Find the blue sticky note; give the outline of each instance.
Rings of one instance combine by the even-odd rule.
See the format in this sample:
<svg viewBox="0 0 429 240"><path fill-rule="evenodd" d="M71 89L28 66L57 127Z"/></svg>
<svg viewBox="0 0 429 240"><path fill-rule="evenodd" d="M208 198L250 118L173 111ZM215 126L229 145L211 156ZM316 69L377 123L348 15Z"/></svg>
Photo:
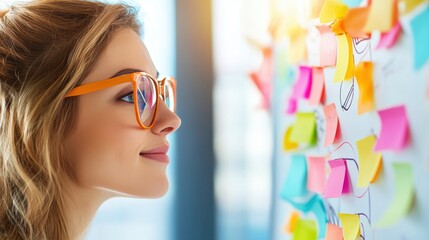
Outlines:
<svg viewBox="0 0 429 240"><path fill-rule="evenodd" d="M344 0L343 2L350 8L352 8L360 6L360 5L362 2L362 0Z"/></svg>
<svg viewBox="0 0 429 240"><path fill-rule="evenodd" d="M429 39L429 28L427 25L429 22L429 5L427 5L422 12L418 14L415 18L411 20L410 24L414 36L413 41L414 39L414 65L415 69L420 69L427 61L429 57L429 47L427 47L427 43Z"/></svg>
<svg viewBox="0 0 429 240"><path fill-rule="evenodd" d="M282 187L281 193L282 197L291 198L304 196L308 193L307 188L307 168L306 157L302 155L292 155L291 164L285 181Z"/></svg>
<svg viewBox="0 0 429 240"><path fill-rule="evenodd" d="M318 225L318 230L319 228L318 234L319 232L318 238L324 238L326 234L327 224L327 218L325 206L323 201L320 196L321 195L317 195L317 199L316 197L314 204L312 206L311 210L314 214L316 217Z"/></svg>

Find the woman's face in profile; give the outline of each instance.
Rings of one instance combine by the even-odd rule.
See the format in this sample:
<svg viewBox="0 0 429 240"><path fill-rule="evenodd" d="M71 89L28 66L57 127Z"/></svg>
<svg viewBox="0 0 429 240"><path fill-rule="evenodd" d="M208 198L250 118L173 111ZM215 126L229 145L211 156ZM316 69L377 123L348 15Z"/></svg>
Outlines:
<svg viewBox="0 0 429 240"><path fill-rule="evenodd" d="M78 105L76 130L66 140L71 156L72 173L78 186L91 189L96 189L116 194L150 198L163 196L168 188L168 181L166 174L167 162L143 156L139 154L160 148L165 152L168 146L166 136L178 129L181 123L180 118L174 113L169 110L164 101L160 100L157 118L152 128L144 129L139 126L136 120L133 104L123 100L123 97L132 91L132 83L125 83L78 97ZM82 84L94 82L110 78L115 75L119 75L142 71L156 77L157 71L145 46L136 32L129 28L125 28L113 33L111 40L101 54L94 67Z"/></svg>

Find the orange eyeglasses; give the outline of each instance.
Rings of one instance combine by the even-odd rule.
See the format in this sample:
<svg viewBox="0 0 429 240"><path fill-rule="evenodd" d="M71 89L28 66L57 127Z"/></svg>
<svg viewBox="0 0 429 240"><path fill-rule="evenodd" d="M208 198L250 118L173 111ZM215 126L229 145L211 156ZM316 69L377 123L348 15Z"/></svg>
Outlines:
<svg viewBox="0 0 429 240"><path fill-rule="evenodd" d="M144 130L152 127L155 121L157 115L159 102L157 97L160 96L162 100L164 100L169 109L174 112L176 111L176 83L175 79L171 77L167 77L161 80L157 80L150 75L144 72L135 72L108 79L86 84L76 87L70 91L66 97L78 96L94 92L120 84L130 82L133 84L133 99L136 119L138 123Z"/></svg>

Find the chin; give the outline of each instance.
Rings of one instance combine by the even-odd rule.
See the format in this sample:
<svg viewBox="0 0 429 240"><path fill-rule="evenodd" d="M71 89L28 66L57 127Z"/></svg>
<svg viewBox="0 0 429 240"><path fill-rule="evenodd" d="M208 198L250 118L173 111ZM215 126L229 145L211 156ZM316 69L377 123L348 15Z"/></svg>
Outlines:
<svg viewBox="0 0 429 240"><path fill-rule="evenodd" d="M163 178L165 179L160 180L153 184L148 188L144 189L144 192L143 192L136 197L143 198L153 198L151 199L159 198L163 197L168 191L169 187L169 182L167 178Z"/></svg>

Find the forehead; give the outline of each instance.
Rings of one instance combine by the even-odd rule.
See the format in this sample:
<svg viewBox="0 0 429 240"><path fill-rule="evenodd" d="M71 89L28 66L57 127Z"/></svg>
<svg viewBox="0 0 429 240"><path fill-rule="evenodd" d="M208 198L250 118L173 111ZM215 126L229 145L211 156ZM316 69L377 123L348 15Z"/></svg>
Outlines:
<svg viewBox="0 0 429 240"><path fill-rule="evenodd" d="M118 72L124 69L138 69L146 72L154 76L156 76L157 71L150 57L149 52L137 33L130 28L125 28L116 31L112 34L109 42L100 55L96 62L94 67L87 77L83 80L83 84L97 81L109 78L116 74Z"/></svg>

